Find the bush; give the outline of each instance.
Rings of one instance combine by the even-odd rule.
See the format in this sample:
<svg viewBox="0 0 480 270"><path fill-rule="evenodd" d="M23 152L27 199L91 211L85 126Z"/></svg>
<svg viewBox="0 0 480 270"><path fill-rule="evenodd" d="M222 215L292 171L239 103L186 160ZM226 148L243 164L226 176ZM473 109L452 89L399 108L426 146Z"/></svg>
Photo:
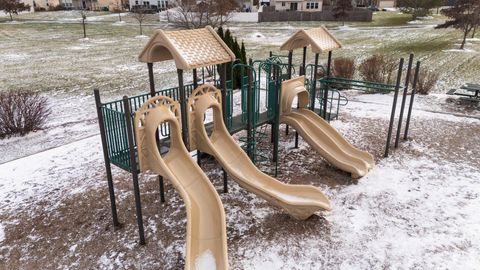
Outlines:
<svg viewBox="0 0 480 270"><path fill-rule="evenodd" d="M47 119L50 114L50 110L47 106L47 98L39 95L39 94L27 91L10 91L8 92L0 93L0 138L5 138L17 134L22 136L32 131L42 129Z"/></svg>
<svg viewBox="0 0 480 270"><path fill-rule="evenodd" d="M60 11L65 10L65 7L61 4L54 6L49 6L48 10L51 11Z"/></svg>
<svg viewBox="0 0 480 270"><path fill-rule="evenodd" d="M419 73L418 77L416 93L424 95L428 95L433 89L435 87L439 77L439 74L434 72L429 72L425 70L421 70Z"/></svg>
<svg viewBox="0 0 480 270"><path fill-rule="evenodd" d="M359 67L359 73L363 80L371 82L376 82L380 83L393 84L395 80L395 72L397 68L397 61L392 57L385 55L373 55L362 62Z"/></svg>
<svg viewBox="0 0 480 270"><path fill-rule="evenodd" d="M355 71L355 64L353 59L351 58L335 58L333 62L333 75L336 77L351 79L354 77Z"/></svg>

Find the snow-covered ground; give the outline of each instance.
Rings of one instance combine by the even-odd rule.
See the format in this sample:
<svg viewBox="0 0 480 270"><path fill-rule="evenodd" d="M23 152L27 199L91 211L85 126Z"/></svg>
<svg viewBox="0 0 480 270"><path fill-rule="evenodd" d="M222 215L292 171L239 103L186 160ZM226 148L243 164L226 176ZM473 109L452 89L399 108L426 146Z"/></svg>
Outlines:
<svg viewBox="0 0 480 270"><path fill-rule="evenodd" d="M480 248L479 218L477 211L480 206L480 149L470 147L478 143L478 137L471 135L480 132L480 120L466 115L452 115L434 111L426 104L441 100L419 97L411 128L411 140L405 142L386 159L382 158L386 128L392 96L386 95L360 95L351 92L350 101L339 120L331 123L353 144L375 154L377 166L365 177L357 181L349 180L349 175L332 168L301 139L299 149L292 149L293 141L292 133L287 137L282 136L280 172L279 179L290 183L313 184L322 188L331 200L333 209L332 213L321 213L306 221L295 221L284 213L244 190L231 181L229 194L221 194L226 211L229 240L229 260L233 269L478 269ZM34 261L37 268L112 268L174 269L181 268L184 254L184 210L180 198L167 183L167 205L159 207L158 192L152 177L142 176L142 191L148 247L139 247L134 243L137 239L129 174L114 168L120 217L124 224L121 229L113 231L110 225L110 213L99 136L94 136L76 142L0 165L0 237L4 233L0 256L4 268L29 267ZM216 186L221 186L221 170L211 161L204 161L204 168ZM54 250L49 249L50 243L54 244Z"/></svg>

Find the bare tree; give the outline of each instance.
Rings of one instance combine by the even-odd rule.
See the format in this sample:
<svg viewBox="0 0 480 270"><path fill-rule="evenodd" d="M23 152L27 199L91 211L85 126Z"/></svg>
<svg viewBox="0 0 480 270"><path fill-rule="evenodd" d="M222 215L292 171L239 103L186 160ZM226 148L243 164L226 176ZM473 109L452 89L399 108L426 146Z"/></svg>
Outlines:
<svg viewBox="0 0 480 270"><path fill-rule="evenodd" d="M133 16L138 22L139 23L140 35L143 35L143 31L142 26L143 23L147 17L147 14L145 10L143 9L137 9L133 14Z"/></svg>
<svg viewBox="0 0 480 270"><path fill-rule="evenodd" d="M183 1L178 4L173 11L169 13L169 21L178 27L189 29L206 27L208 25L215 27L221 26L231 19L232 12L237 8L237 4L235 0L204 0L198 3L195 1Z"/></svg>
<svg viewBox="0 0 480 270"><path fill-rule="evenodd" d="M86 35L86 20L88 12L86 9L82 9L84 10L80 10L79 13L82 19L83 34L83 38L84 38L88 37Z"/></svg>
<svg viewBox="0 0 480 270"><path fill-rule="evenodd" d="M0 0L0 10L2 10L7 14L9 14L11 22L13 19L12 14L18 15L19 12L26 10L27 10L31 7L28 5L26 5L18 0Z"/></svg>
<svg viewBox="0 0 480 270"><path fill-rule="evenodd" d="M351 0L338 0L336 3L336 4L332 10L334 12L333 16L337 19L342 19L342 24L345 25L345 19L348 18L348 11L352 10L353 8Z"/></svg>
<svg viewBox="0 0 480 270"><path fill-rule="evenodd" d="M442 13L450 18L446 22L437 26L436 28L447 28L451 27L463 30L463 40L461 44L460 49L464 49L467 37L470 32L480 25L480 0L457 0L454 6L446 9L442 10Z"/></svg>
<svg viewBox="0 0 480 270"><path fill-rule="evenodd" d="M121 14L124 8L123 9L123 5L122 0L116 0L115 3L114 12L118 13L119 22L121 22L122 21Z"/></svg>

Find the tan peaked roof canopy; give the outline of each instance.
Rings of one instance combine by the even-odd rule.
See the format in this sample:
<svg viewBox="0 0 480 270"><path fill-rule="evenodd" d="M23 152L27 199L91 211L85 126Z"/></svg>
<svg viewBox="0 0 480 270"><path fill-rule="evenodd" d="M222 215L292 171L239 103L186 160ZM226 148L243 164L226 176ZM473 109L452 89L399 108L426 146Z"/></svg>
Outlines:
<svg viewBox="0 0 480 270"><path fill-rule="evenodd" d="M177 68L185 70L235 61L235 55L217 34L212 27L208 26L206 28L190 30L170 31L157 30L139 55L139 62L151 63L169 60L174 60Z"/></svg>
<svg viewBox="0 0 480 270"><path fill-rule="evenodd" d="M299 30L284 43L280 48L280 50L294 50L300 48L311 46L314 53L319 53L328 52L338 48L342 48L342 44L323 26L319 27L305 30Z"/></svg>

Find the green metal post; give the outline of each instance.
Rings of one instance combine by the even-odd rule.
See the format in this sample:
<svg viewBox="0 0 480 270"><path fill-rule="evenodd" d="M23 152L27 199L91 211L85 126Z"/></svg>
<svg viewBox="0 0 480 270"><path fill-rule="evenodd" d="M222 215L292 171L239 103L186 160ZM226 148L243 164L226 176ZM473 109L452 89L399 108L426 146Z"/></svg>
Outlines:
<svg viewBox="0 0 480 270"><path fill-rule="evenodd" d="M226 83L227 71L227 64L225 63L226 64L221 64L220 69L220 80L221 86L222 92L221 90L222 98L222 109L224 122L226 123L227 121L226 102L227 102L226 97L227 87ZM227 173L225 169L223 169L224 193L228 193L228 177ZM233 80L232 83L233 85Z"/></svg>
<svg viewBox="0 0 480 270"><path fill-rule="evenodd" d="M114 227L119 227L120 225L118 220L116 204L114 188L113 179L111 170L110 159L108 153L106 134L101 106L102 104L100 98L99 90L94 88L94 92L97 114L102 144L104 160L105 164L107 179L111 208L113 223Z"/></svg>
<svg viewBox="0 0 480 270"><path fill-rule="evenodd" d="M395 89L394 98L392 105L391 117L390 118L389 127L387 137L386 147L384 157L388 157L391 139L395 117L395 114L398 96L401 80L404 61L404 58L401 58L398 71L397 77L397 81Z"/></svg>
<svg viewBox="0 0 480 270"><path fill-rule="evenodd" d="M410 54L407 71L402 99L399 118L398 123L397 131L395 141L395 148L398 148L401 135L401 130L403 118L404 111L406 102L408 89L410 82L410 75L413 63L414 58L414 54Z"/></svg>
<svg viewBox="0 0 480 270"><path fill-rule="evenodd" d="M130 168L132 176L133 181L134 193L136 208L136 213L138 229L139 231L140 245L145 245L145 240L143 223L143 219L141 205L140 191L138 179L138 171L136 159L136 153L133 134L133 127L131 119L130 107L128 97L124 95L123 102L125 115L125 119L127 134L127 138L129 147L130 161Z"/></svg>
<svg viewBox="0 0 480 270"><path fill-rule="evenodd" d="M310 106L312 111L315 111L315 105L316 91L317 75L318 71L319 53L316 53L315 56L315 64L314 69L313 80L311 83L312 87L311 92L311 104Z"/></svg>
<svg viewBox="0 0 480 270"><path fill-rule="evenodd" d="M184 85L183 74L183 70L179 69L177 69L178 78L179 92L180 97L179 98L180 103L181 107L181 111L182 139L185 145L189 150L188 137L188 131L187 108L186 95Z"/></svg>
<svg viewBox="0 0 480 270"><path fill-rule="evenodd" d="M410 101L406 124L404 136L404 140L407 140L408 138L408 133L410 124L412 109L413 109L414 99L416 93L418 80L420 68L420 61L417 61L417 65L416 66L414 79L412 87L412 91Z"/></svg>

